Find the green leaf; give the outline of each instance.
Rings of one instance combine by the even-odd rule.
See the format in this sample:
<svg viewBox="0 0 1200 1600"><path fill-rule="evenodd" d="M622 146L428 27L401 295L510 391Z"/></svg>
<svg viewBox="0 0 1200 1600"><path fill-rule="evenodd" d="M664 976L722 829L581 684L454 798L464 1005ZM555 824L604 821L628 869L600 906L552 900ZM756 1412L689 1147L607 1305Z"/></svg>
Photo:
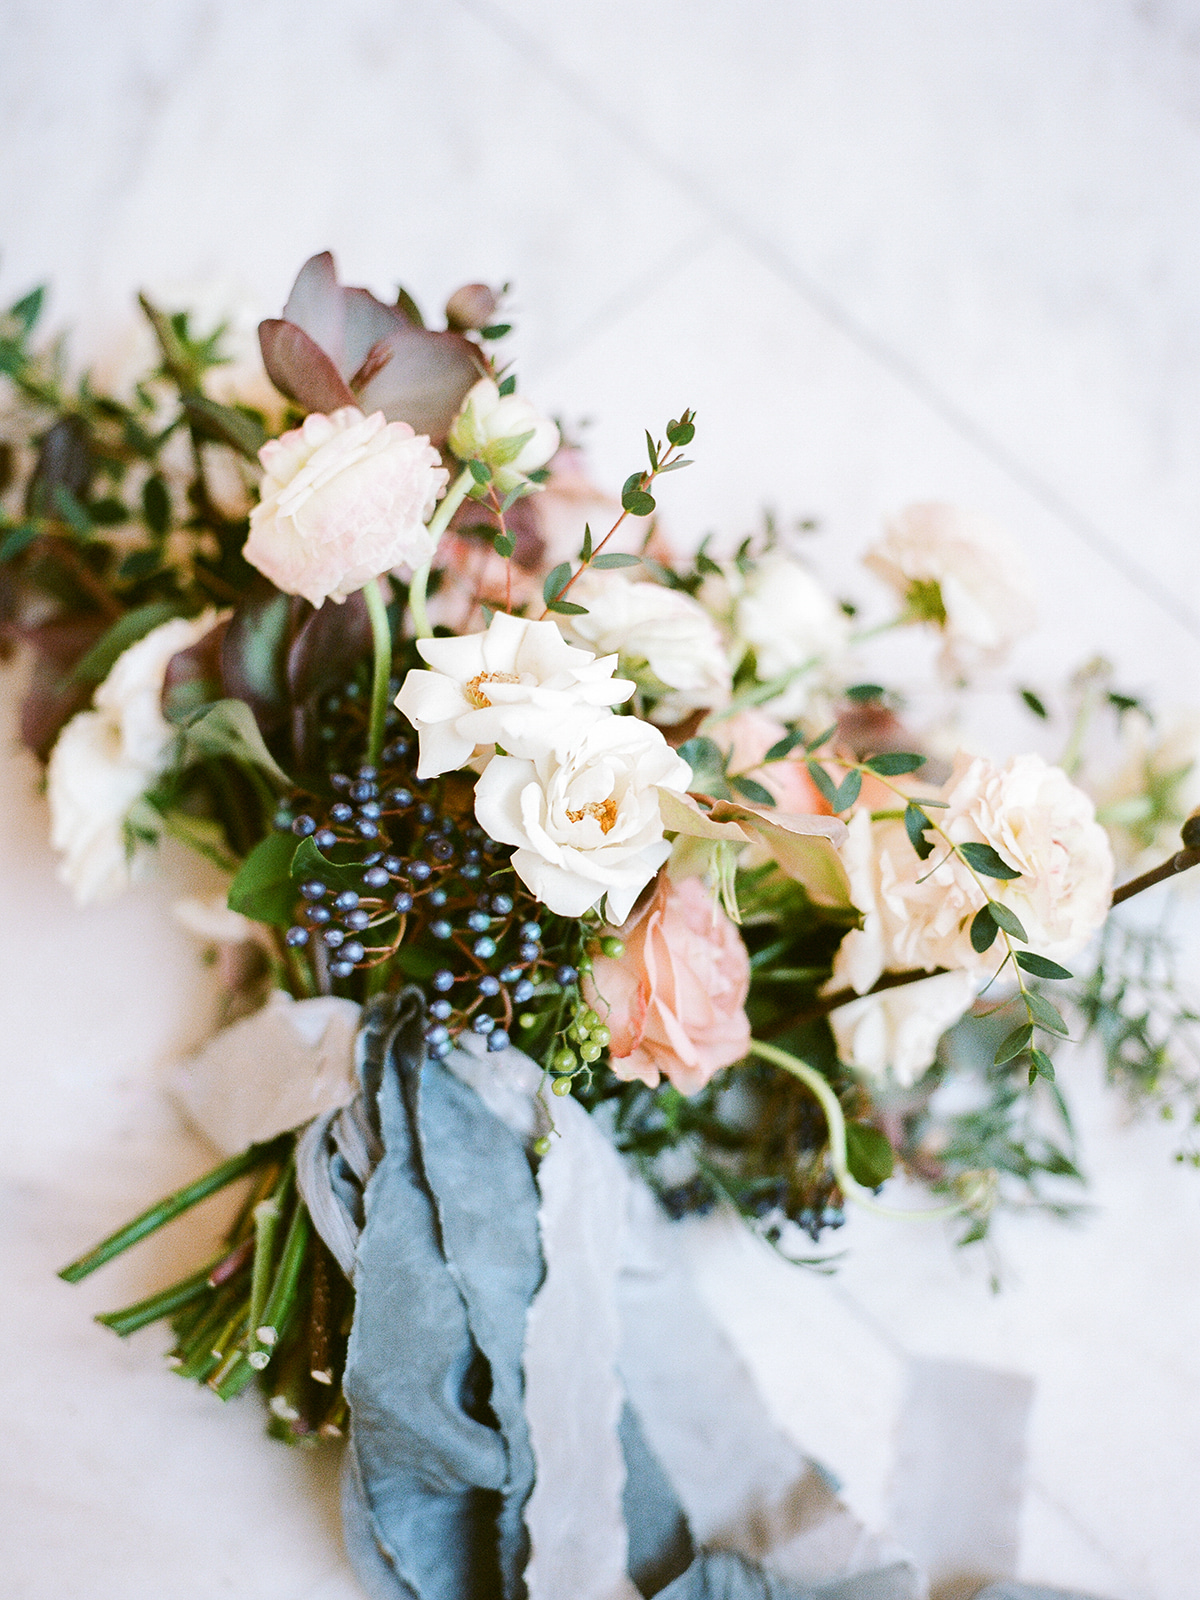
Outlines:
<svg viewBox="0 0 1200 1600"><path fill-rule="evenodd" d="M250 460L257 461L259 451L267 438L266 430L256 417L244 410L220 404L201 394L187 394L182 401L189 421L198 435L228 445Z"/></svg>
<svg viewBox="0 0 1200 1600"><path fill-rule="evenodd" d="M1038 1075L1053 1083L1055 1079L1055 1070L1053 1062L1047 1053L1039 1048L1030 1049L1031 1063L1031 1083Z"/></svg>
<svg viewBox="0 0 1200 1600"><path fill-rule="evenodd" d="M505 515L517 501L525 497L533 491L528 483L519 482L508 491L501 502L501 514Z"/></svg>
<svg viewBox="0 0 1200 1600"><path fill-rule="evenodd" d="M748 777L741 775L733 775L729 777L730 786L756 805L769 806L775 806L775 798L764 785Z"/></svg>
<svg viewBox="0 0 1200 1600"><path fill-rule="evenodd" d="M1049 959L1029 951L1016 952L1016 961L1020 967L1034 975L1045 979L1058 980L1070 979L1073 975L1068 969Z"/></svg>
<svg viewBox="0 0 1200 1600"><path fill-rule="evenodd" d="M505 559L511 558L515 550L515 541L511 535L496 533L493 539L494 548L497 554Z"/></svg>
<svg viewBox="0 0 1200 1600"><path fill-rule="evenodd" d="M1024 704L1034 715L1043 720L1048 720L1049 714L1044 702L1035 692L1028 688L1020 688L1019 693Z"/></svg>
<svg viewBox="0 0 1200 1600"><path fill-rule="evenodd" d="M830 804L834 804L839 788L821 765L811 757L805 762L809 773L820 792Z"/></svg>
<svg viewBox="0 0 1200 1600"><path fill-rule="evenodd" d="M224 756L258 767L284 788L291 788L291 781L268 751L251 707L244 700L228 698L201 709L182 725L185 741L184 761Z"/></svg>
<svg viewBox="0 0 1200 1600"><path fill-rule="evenodd" d="M858 798L862 785L862 773L857 769L853 769L846 776L838 787L831 803L835 812L840 814L854 804Z"/></svg>
<svg viewBox="0 0 1200 1600"><path fill-rule="evenodd" d="M53 500L57 512L81 540L92 538L93 525L86 508L69 487L62 483L54 485Z"/></svg>
<svg viewBox="0 0 1200 1600"><path fill-rule="evenodd" d="M543 598L547 605L556 598L571 577L571 570L569 562L561 562L547 576L543 585Z"/></svg>
<svg viewBox="0 0 1200 1600"><path fill-rule="evenodd" d="M227 903L231 909L255 920L277 926L290 926L297 894L291 875L292 860L297 850L295 837L288 832L272 832L250 852L230 886Z"/></svg>
<svg viewBox="0 0 1200 1600"><path fill-rule="evenodd" d="M40 315L46 291L44 286L39 286L17 302L10 308L8 315L20 324L25 335L29 334Z"/></svg>
<svg viewBox="0 0 1200 1600"><path fill-rule="evenodd" d="M139 607L126 613L114 623L76 664L67 681L71 683L99 683L104 680L120 655L154 629L179 614L183 608L181 603L159 600Z"/></svg>
<svg viewBox="0 0 1200 1600"><path fill-rule="evenodd" d="M591 566L597 570L609 570L629 567L641 564L641 556L617 552L603 552L592 559Z"/></svg>
<svg viewBox="0 0 1200 1600"><path fill-rule="evenodd" d="M295 847L291 860L291 876L293 883L298 884L312 878L318 878L335 890L352 889L361 892L363 867L360 859L340 861L321 851L311 836Z"/></svg>
<svg viewBox="0 0 1200 1600"><path fill-rule="evenodd" d="M554 600L547 603L547 608L550 612L565 615L579 615L587 613L587 607L565 600Z"/></svg>
<svg viewBox="0 0 1200 1600"><path fill-rule="evenodd" d="M870 1124L858 1121L847 1121L845 1128L847 1165L853 1177L867 1188L874 1189L891 1176L894 1170L894 1151L890 1142L882 1132Z"/></svg>
<svg viewBox="0 0 1200 1600"><path fill-rule="evenodd" d="M1010 936L1023 941L1027 941L1027 935L1018 917L1007 907L995 901L989 901L989 907L992 917L1001 929Z"/></svg>
<svg viewBox="0 0 1200 1600"><path fill-rule="evenodd" d="M695 428L690 419L690 414L685 412L682 420L669 422L666 432L670 444L677 447L684 447L693 441L695 434Z"/></svg>
<svg viewBox="0 0 1200 1600"><path fill-rule="evenodd" d="M1000 1065L1018 1056L1027 1049L1033 1036L1033 1025L1027 1022L1014 1029L1001 1043L995 1052L994 1063Z"/></svg>
<svg viewBox="0 0 1200 1600"><path fill-rule="evenodd" d="M725 756L712 739L699 735L686 741L678 749L678 753L689 765L694 773L692 787L715 798L731 798L730 786L725 773Z"/></svg>
<svg viewBox="0 0 1200 1600"><path fill-rule="evenodd" d="M845 689L845 697L855 703L866 703L883 698L886 691L884 686L872 683L862 683Z"/></svg>
<svg viewBox="0 0 1200 1600"><path fill-rule="evenodd" d="M769 748L764 758L766 763L784 759L799 745L803 744L804 740L803 730L794 729Z"/></svg>
<svg viewBox="0 0 1200 1600"><path fill-rule="evenodd" d="M1065 1036L1069 1036L1069 1028L1059 1012L1045 997L1031 990L1026 990L1024 996L1025 1003L1029 1013L1036 1023L1047 1030Z"/></svg>
<svg viewBox="0 0 1200 1600"><path fill-rule="evenodd" d="M806 748L809 753L816 751L837 733L838 726L836 723L826 728L820 735L807 743Z"/></svg>
<svg viewBox="0 0 1200 1600"><path fill-rule="evenodd" d="M626 481L621 492L621 503L625 511L634 516L648 516L655 510L656 503L653 497L642 486L642 473L634 473Z"/></svg>
<svg viewBox="0 0 1200 1600"><path fill-rule="evenodd" d="M980 954L985 953L994 943L998 933L998 929L989 904L985 904L976 914L972 921L970 931L970 939L973 949Z"/></svg>
<svg viewBox="0 0 1200 1600"><path fill-rule="evenodd" d="M987 844L976 842L967 842L957 847L960 854L974 870L986 876L1007 880L1022 877L1021 872L1007 864L994 848Z"/></svg>
<svg viewBox="0 0 1200 1600"><path fill-rule="evenodd" d="M499 340L511 332L511 324L494 324L479 330L481 338L490 341Z"/></svg>
<svg viewBox="0 0 1200 1600"><path fill-rule="evenodd" d="M162 555L160 549L139 549L126 556L118 568L118 576L123 580L140 582L158 572L162 565Z"/></svg>
<svg viewBox="0 0 1200 1600"><path fill-rule="evenodd" d="M516 376L511 374L502 380L498 386L498 393L501 398L506 397L516 392Z"/></svg>
<svg viewBox="0 0 1200 1600"><path fill-rule="evenodd" d="M657 472L659 467L659 461L655 443L647 429L645 435L650 466L652 472Z"/></svg>
<svg viewBox="0 0 1200 1600"><path fill-rule="evenodd" d="M535 430L531 429L522 433L491 442L487 447L488 460L492 467L507 465L516 460L527 444L533 439Z"/></svg>
<svg viewBox="0 0 1200 1600"><path fill-rule="evenodd" d="M163 478L155 473L147 479L142 492L142 507L145 520L151 531L160 538L166 534L170 523L171 505L169 492Z"/></svg>
<svg viewBox="0 0 1200 1600"><path fill-rule="evenodd" d="M589 562L592 556L593 544L592 536L589 524L585 523L583 539L580 554L580 558L583 563Z"/></svg>
<svg viewBox="0 0 1200 1600"><path fill-rule="evenodd" d="M919 807L910 802L906 807L904 814L905 827L912 847L921 861L927 860L933 852L934 844L924 836L931 825L930 820Z"/></svg>
<svg viewBox="0 0 1200 1600"><path fill-rule="evenodd" d="M117 498L107 497L89 504L89 513L94 524L102 526L114 526L129 521L131 513L124 503Z"/></svg>
<svg viewBox="0 0 1200 1600"><path fill-rule="evenodd" d="M39 529L36 524L26 523L9 528L0 544L0 562L5 562L13 559L27 548L39 534Z"/></svg>
<svg viewBox="0 0 1200 1600"><path fill-rule="evenodd" d="M491 472L486 463L477 459L473 459L467 463L469 471L477 484L485 486L491 481Z"/></svg>
<svg viewBox="0 0 1200 1600"><path fill-rule="evenodd" d="M913 772L926 763L926 758L918 754L903 752L887 752L870 757L863 763L868 769L880 776L896 776Z"/></svg>

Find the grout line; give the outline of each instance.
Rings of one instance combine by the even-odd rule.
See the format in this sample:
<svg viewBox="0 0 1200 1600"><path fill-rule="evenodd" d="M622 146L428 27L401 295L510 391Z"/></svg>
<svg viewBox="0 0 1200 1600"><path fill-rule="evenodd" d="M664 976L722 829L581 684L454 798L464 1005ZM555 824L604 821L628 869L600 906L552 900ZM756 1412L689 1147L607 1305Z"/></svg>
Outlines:
<svg viewBox="0 0 1200 1600"><path fill-rule="evenodd" d="M460 8L476 16L542 72L645 163L705 211L769 271L810 304L822 317L908 388L934 415L938 416L1036 502L1066 525L1083 543L1156 604L1189 635L1200 641L1200 614L1182 602L1156 575L1131 558L1118 542L1062 494L1046 477L1023 461L904 354L850 312L823 285L797 265L777 243L690 170L647 141L638 128L601 98L588 80L553 56L533 33L490 0L456 0Z"/></svg>
<svg viewBox="0 0 1200 1600"><path fill-rule="evenodd" d="M605 300L597 311L583 320L539 366L534 366L532 376L538 379L570 359L607 328L633 309L664 283L705 252L719 238L719 227L709 220L690 233L658 262L639 274Z"/></svg>

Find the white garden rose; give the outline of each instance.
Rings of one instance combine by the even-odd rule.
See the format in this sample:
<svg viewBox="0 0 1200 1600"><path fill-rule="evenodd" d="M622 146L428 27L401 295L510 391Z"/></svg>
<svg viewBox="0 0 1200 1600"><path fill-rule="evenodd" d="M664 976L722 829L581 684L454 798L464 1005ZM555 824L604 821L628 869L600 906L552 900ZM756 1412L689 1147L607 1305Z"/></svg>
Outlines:
<svg viewBox="0 0 1200 1600"><path fill-rule="evenodd" d="M633 693L634 683L613 677L616 655L597 659L591 652L568 646L552 621L530 621L498 612L483 633L417 641L418 651L433 670L408 672L395 703L418 731L420 743L418 777L425 780L462 766L499 744L512 755L538 756L558 738L604 716Z"/></svg>
<svg viewBox="0 0 1200 1600"><path fill-rule="evenodd" d="M490 378L481 378L469 391L448 436L449 448L463 461L478 459L491 466L493 483L501 495L526 482L528 474L546 465L559 447L559 428L517 393L501 396L498 385Z"/></svg>
<svg viewBox="0 0 1200 1600"><path fill-rule="evenodd" d="M531 760L497 754L487 766L476 786L475 811L479 823L493 838L517 847L511 861L515 871L533 894L555 914L577 918L606 898L605 918L614 926L625 922L638 896L670 854L659 807L659 788L684 793L692 781L691 767L668 746L659 730L639 719L611 715Z"/></svg>
<svg viewBox="0 0 1200 1600"><path fill-rule="evenodd" d="M318 607L328 598L339 602L396 566L422 567L431 560L436 544L425 525L449 478L437 451L405 422L386 422L382 411L368 416L349 405L330 414L310 413L301 427L265 444L259 454L265 470L260 503L252 509L245 558L285 593L301 595Z"/></svg>
<svg viewBox="0 0 1200 1600"><path fill-rule="evenodd" d="M83 905L114 897L144 870L145 856L127 836L126 820L135 803L153 784L168 763L178 734L162 715L161 696L167 665L174 655L196 643L220 621L219 614L209 611L192 620L175 618L150 632L121 655L94 697L95 709L79 713L65 725L51 753L47 776L52 845L61 855L59 874Z"/></svg>
<svg viewBox="0 0 1200 1600"><path fill-rule="evenodd" d="M733 674L720 631L704 608L686 593L651 582L636 582L617 574L588 570L573 584L569 598L586 608L585 614L560 619L566 633L598 653L618 652L622 666L656 702L650 713L651 720L662 725L675 725L695 711L720 708L729 702Z"/></svg>
<svg viewBox="0 0 1200 1600"><path fill-rule="evenodd" d="M972 841L988 844L1022 876L1009 880L986 879L990 898L1012 909L1024 926L1030 949L1061 962L1078 953L1104 922L1111 902L1114 867L1108 836L1096 819L1092 800L1059 769L1034 754L1019 755L1000 768L983 757L960 755L943 793L949 808L941 814L941 825L956 844Z"/></svg>
<svg viewBox="0 0 1200 1600"><path fill-rule="evenodd" d="M1035 620L1031 576L1023 554L989 518L945 504L926 503L909 507L889 522L883 539L866 553L863 563L892 588L901 604L917 619L929 621L940 629L944 640L939 665L955 679L976 667L998 661L1018 637L1032 629Z"/></svg>
<svg viewBox="0 0 1200 1600"><path fill-rule="evenodd" d="M917 1081L933 1063L941 1035L964 1015L974 1000L979 985L971 974L959 970L935 975L850 1002L829 1014L840 1060L867 1076L879 1079L889 1073L903 1087Z"/></svg>
<svg viewBox="0 0 1200 1600"><path fill-rule="evenodd" d="M749 649L754 651L758 679L767 682L790 675L790 679L766 705L772 714L788 721L803 714L824 672L844 654L849 640L849 621L838 604L804 566L779 551L769 551L744 574L733 564L705 580L699 598L723 623L739 656Z"/></svg>

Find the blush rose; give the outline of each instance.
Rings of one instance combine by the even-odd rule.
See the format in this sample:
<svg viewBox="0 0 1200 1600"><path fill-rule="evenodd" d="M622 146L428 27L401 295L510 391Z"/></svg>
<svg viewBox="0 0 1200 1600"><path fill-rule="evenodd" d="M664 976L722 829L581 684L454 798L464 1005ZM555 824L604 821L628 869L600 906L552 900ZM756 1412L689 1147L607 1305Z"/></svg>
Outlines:
<svg viewBox="0 0 1200 1600"><path fill-rule="evenodd" d="M586 995L611 1032L610 1055L613 1072L624 1080L638 1079L655 1087L664 1076L684 1094L697 1094L717 1071L745 1057L750 1045L750 1029L745 1009L750 977L749 958L741 935L699 878L689 877L674 885L662 874L652 894L617 932L625 947L622 957L596 957Z"/></svg>

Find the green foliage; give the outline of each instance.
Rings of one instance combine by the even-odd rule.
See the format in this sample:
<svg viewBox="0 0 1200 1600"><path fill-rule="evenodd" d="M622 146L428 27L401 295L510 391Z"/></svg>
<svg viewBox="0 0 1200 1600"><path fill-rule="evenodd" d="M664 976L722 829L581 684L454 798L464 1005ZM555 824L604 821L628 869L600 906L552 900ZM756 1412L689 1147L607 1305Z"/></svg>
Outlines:
<svg viewBox="0 0 1200 1600"><path fill-rule="evenodd" d="M959 853L972 869L983 875L1006 880L1015 879L1022 876L1021 872L1004 861L995 849L989 844L969 841L956 846Z"/></svg>
<svg viewBox="0 0 1200 1600"><path fill-rule="evenodd" d="M895 1165L895 1153L887 1137L876 1127L864 1122L848 1121L846 1125L846 1146L847 1164L853 1177L868 1188L876 1188L892 1176Z"/></svg>
<svg viewBox="0 0 1200 1600"><path fill-rule="evenodd" d="M872 772L885 777L904 775L915 771L925 764L926 758L916 753L887 752L867 758L863 764Z"/></svg>
<svg viewBox="0 0 1200 1600"><path fill-rule="evenodd" d="M284 928L291 922L296 893L291 874L292 863L297 847L295 838L288 832L271 832L248 855L230 886L227 903L231 909L255 920Z"/></svg>

